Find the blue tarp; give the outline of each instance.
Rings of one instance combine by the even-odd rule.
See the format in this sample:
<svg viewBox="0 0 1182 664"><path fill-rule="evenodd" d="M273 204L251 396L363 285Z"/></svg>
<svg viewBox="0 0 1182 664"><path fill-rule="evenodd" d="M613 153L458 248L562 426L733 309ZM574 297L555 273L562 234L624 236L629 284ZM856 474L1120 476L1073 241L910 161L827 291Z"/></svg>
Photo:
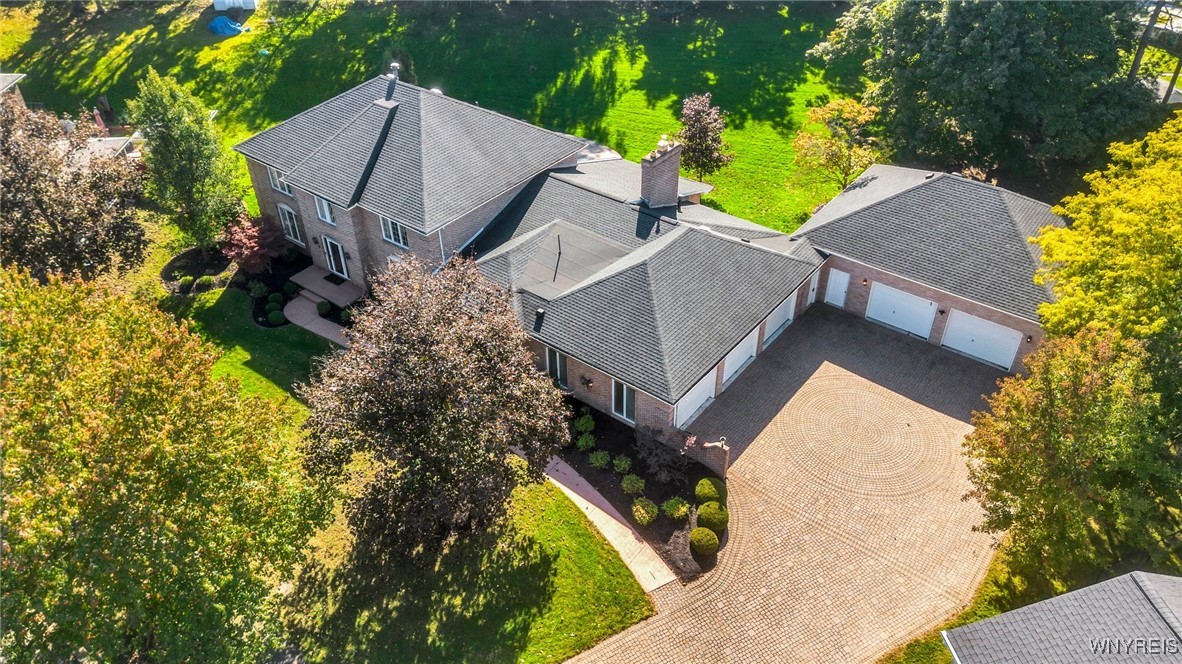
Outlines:
<svg viewBox="0 0 1182 664"><path fill-rule="evenodd" d="M243 25L233 21L226 16L219 16L212 20L208 27L215 34L225 36L231 36L239 34L243 31Z"/></svg>

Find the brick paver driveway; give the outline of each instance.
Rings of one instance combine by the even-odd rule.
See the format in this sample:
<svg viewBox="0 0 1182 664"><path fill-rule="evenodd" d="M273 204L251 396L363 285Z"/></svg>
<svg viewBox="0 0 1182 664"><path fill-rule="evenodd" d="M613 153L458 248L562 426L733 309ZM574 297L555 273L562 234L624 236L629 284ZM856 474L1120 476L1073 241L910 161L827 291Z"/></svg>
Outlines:
<svg viewBox="0 0 1182 664"><path fill-rule="evenodd" d="M983 406L981 395L991 392L1000 373L967 359L822 305L812 307L774 342L689 428L704 436L726 435L732 447L730 487L731 529L714 571L686 587L674 582L653 594L660 613L580 655L579 661L664 662L868 662L962 609L980 582L992 553L989 537L970 531L981 515L975 503L959 500L969 487L960 448L971 410Z"/></svg>

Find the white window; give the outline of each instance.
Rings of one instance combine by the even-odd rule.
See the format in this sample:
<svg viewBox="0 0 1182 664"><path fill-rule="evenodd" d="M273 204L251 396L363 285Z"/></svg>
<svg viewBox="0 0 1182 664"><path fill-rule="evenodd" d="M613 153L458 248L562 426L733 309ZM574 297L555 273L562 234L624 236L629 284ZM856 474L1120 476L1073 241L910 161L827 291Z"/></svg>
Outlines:
<svg viewBox="0 0 1182 664"><path fill-rule="evenodd" d="M635 400L636 394L633 388L617 380L613 380L613 411L616 415L621 417L631 423L635 423Z"/></svg>
<svg viewBox="0 0 1182 664"><path fill-rule="evenodd" d="M303 242L298 221L298 217L293 209L283 204L277 204L278 214L285 237L289 240L303 246Z"/></svg>
<svg viewBox="0 0 1182 664"><path fill-rule="evenodd" d="M555 381L560 387L567 388L567 356L554 349L547 348L547 372Z"/></svg>
<svg viewBox="0 0 1182 664"><path fill-rule="evenodd" d="M331 203L327 200L318 196L314 196L317 211L317 215L320 220L331 225L335 225L335 222L333 218Z"/></svg>
<svg viewBox="0 0 1182 664"><path fill-rule="evenodd" d="M291 194L290 188L287 183L283 180L283 174L276 169L269 167L267 168L271 186L274 189L290 196Z"/></svg>
<svg viewBox="0 0 1182 664"><path fill-rule="evenodd" d="M380 220L383 238L387 241L398 246L405 248L409 248L407 240L407 231L403 226L384 216L380 216Z"/></svg>

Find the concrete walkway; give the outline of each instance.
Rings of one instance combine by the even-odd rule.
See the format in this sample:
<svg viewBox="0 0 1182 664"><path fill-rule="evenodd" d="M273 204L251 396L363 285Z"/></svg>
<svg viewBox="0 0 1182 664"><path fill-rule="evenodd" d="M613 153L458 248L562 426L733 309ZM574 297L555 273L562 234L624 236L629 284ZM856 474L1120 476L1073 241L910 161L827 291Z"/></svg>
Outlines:
<svg viewBox="0 0 1182 664"><path fill-rule="evenodd" d="M604 537L619 553L622 559L632 572L645 592L649 593L675 580L676 576L653 549L643 539L626 518L621 515L599 492L592 487L566 463L556 456L551 461L546 470L547 476L578 506Z"/></svg>
<svg viewBox="0 0 1182 664"><path fill-rule="evenodd" d="M317 310L317 304L320 300L306 291L302 291L300 295L289 302L283 309L284 314L291 323L307 330L340 346L347 348L349 345L342 333L342 327L321 317Z"/></svg>

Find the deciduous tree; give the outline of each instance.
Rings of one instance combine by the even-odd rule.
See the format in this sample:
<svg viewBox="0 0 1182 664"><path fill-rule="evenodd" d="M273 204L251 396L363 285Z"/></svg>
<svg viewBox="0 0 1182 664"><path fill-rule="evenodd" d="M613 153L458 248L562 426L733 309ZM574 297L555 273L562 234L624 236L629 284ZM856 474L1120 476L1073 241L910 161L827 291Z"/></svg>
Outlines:
<svg viewBox="0 0 1182 664"><path fill-rule="evenodd" d="M1163 551L1162 540L1174 540L1178 527L1176 513L1182 505L1182 459L1157 424L1158 398L1145 371L1146 354L1138 342L1123 340L1114 331L1100 332L1088 329L1072 336L1051 339L1025 360L1029 375L1005 378L989 401L989 411L974 414L975 430L966 438L965 449L970 459L970 478L975 488L969 495L979 501L987 514L981 528L989 533L1009 532L1011 555L1049 573L1062 575L1079 562L1104 567L1118 560L1125 547L1154 553Z"/></svg>
<svg viewBox="0 0 1182 664"><path fill-rule="evenodd" d="M966 165L989 169L998 165L1019 167L1029 160L1080 160L1091 156L1119 133L1147 119L1153 96L1141 82L1127 79L1124 55L1135 50L1140 29L1135 18L1140 5L1124 2L1007 2L975 1L907 2L899 0L866 0L855 5L824 44L812 52L836 64L847 58L866 58L865 69L872 82L865 101L881 107L892 148L905 157L915 155L954 165Z"/></svg>
<svg viewBox="0 0 1182 664"><path fill-rule="evenodd" d="M217 355L211 347L151 305L100 290L97 286L50 276L44 286L24 274L0 269L0 362L0 428L3 432L3 623L1 641L7 662L72 661L76 654L87 661L252 661L275 640L274 589L300 558L307 538L324 511L317 493L306 479L291 416L259 398L244 398L235 382L210 376Z"/></svg>
<svg viewBox="0 0 1182 664"><path fill-rule="evenodd" d="M222 147L208 110L197 98L189 93L173 78L161 76L150 67L144 78L140 80L138 96L128 102L132 123L143 132L149 143L145 156L149 177L149 190L162 207L171 213L176 224L187 237L205 252L214 247L229 222L233 220L241 209L241 196L231 160Z"/></svg>
<svg viewBox="0 0 1182 664"><path fill-rule="evenodd" d="M826 134L822 135L805 130L798 132L793 142L796 163L802 167L819 170L829 179L843 189L849 185L857 175L881 158L882 151L877 142L869 133L868 126L874 119L878 108L864 106L853 100L834 100L822 107L809 108L808 115L810 124L825 126Z"/></svg>
<svg viewBox="0 0 1182 664"><path fill-rule="evenodd" d="M138 222L136 205L142 193L143 178L136 165L125 159L87 158L88 139L99 134L92 120L85 115L73 123L74 129L67 135L59 118L49 113L31 111L20 104L0 100L0 261L6 266L20 266L40 277L56 270L89 278L108 271L129 269L141 263L146 242L143 226Z"/></svg>
<svg viewBox="0 0 1182 664"><path fill-rule="evenodd" d="M274 219L267 216L252 217L243 210L236 220L227 227L222 244L222 250L225 256L237 264L240 269L252 274L268 269L272 259L281 255L285 247L283 230Z"/></svg>
<svg viewBox="0 0 1182 664"><path fill-rule="evenodd" d="M682 164L700 180L719 171L733 160L734 156L730 151L722 136L725 129L725 114L719 107L711 105L711 93L692 95L684 100L681 113L682 128L676 137L685 145L681 157Z"/></svg>
<svg viewBox="0 0 1182 664"><path fill-rule="evenodd" d="M451 535L486 529L506 513L506 501L518 483L539 481L549 460L567 433L567 410L551 381L536 369L526 345L527 339L503 289L486 280L471 261L456 259L435 276L414 260L396 263L374 277L372 298L354 316L347 350L324 365L301 393L312 409L307 425L310 435L310 467L317 476L339 479L364 458L364 489L347 507L350 528L365 541L400 551L432 550ZM514 468L508 461L514 451L526 460L524 471Z"/></svg>

